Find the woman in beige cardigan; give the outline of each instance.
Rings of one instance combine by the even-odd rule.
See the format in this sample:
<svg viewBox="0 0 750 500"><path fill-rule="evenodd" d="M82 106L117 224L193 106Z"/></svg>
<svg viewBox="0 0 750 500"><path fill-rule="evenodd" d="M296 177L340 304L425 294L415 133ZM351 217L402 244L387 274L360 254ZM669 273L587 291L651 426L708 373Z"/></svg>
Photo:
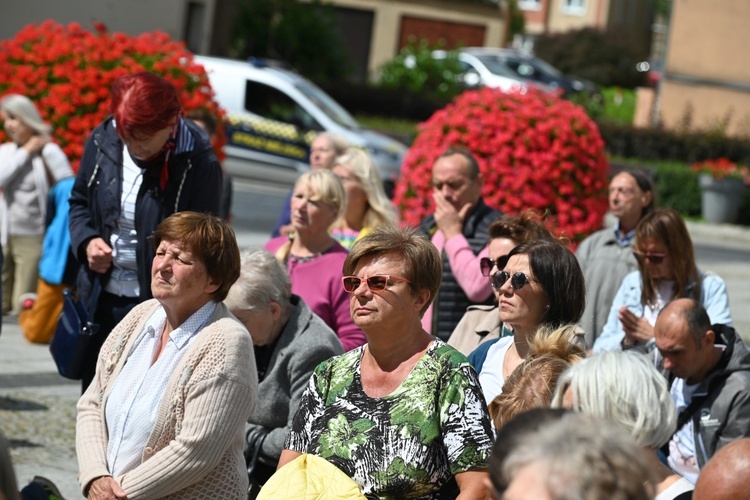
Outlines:
<svg viewBox="0 0 750 500"><path fill-rule="evenodd" d="M94 379L78 403L76 446L80 469L79 478L84 495L90 499L203 498L244 499L248 485L243 454L244 426L257 398L257 377L251 339L246 329L229 312L222 301L239 275L240 257L234 234L228 223L213 216L182 211L167 218L158 226L152 238L157 252L153 262L151 287L154 298L135 307L110 334L101 350Z"/></svg>

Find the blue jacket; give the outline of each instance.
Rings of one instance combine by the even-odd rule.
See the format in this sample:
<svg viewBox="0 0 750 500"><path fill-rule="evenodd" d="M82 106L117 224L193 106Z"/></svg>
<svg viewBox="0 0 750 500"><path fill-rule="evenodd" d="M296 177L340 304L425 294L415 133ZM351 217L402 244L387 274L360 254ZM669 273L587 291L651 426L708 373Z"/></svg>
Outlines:
<svg viewBox="0 0 750 500"><path fill-rule="evenodd" d="M45 282L55 285L66 284L71 286L74 282L74 273L77 269L77 265L70 265L75 263L75 259L71 257L70 234L68 226L69 220L69 200L75 178L69 177L59 181L50 189L47 207L47 219L46 228L39 265L39 275Z"/></svg>
<svg viewBox="0 0 750 500"><path fill-rule="evenodd" d="M596 340L593 351L597 353L607 350L622 350L621 342L625 336L622 324L618 318L619 310L624 305L638 317L643 316L644 306L641 302L642 288L642 279L639 271L633 271L625 277L615 297L606 323L601 334ZM731 314L726 286L722 278L717 275L710 273L703 274L699 271L701 282L701 294L699 300L706 310L712 324L721 324L732 326ZM652 338L649 344L654 343Z"/></svg>
<svg viewBox="0 0 750 500"><path fill-rule="evenodd" d="M222 169L209 144L203 131L189 120L184 120L193 139L192 149L173 154L169 163L169 176L165 189L161 190L159 184L161 169L146 170L136 199L135 225L138 237L137 262L141 301L151 298L150 278L151 264L155 253L151 237L159 223L174 212L185 211L207 212L217 216L220 210L222 189ZM110 117L96 128L87 142L70 198L70 233L72 249L81 266L77 282L79 299L88 304L92 285L96 274L88 268L86 247L91 238L100 237L108 244L112 235L117 229L121 209L123 146ZM110 276L109 272L101 276L102 290ZM178 134L177 141L181 142L185 138Z"/></svg>

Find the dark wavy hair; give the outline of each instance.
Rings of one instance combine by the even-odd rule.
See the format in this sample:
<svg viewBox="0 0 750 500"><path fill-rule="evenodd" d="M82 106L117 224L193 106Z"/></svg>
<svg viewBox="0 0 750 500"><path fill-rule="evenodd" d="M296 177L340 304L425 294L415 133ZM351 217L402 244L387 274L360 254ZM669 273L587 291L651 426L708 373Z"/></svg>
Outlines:
<svg viewBox="0 0 750 500"><path fill-rule="evenodd" d="M515 247L508 255L509 258L515 255L527 255L532 272L541 285L549 301L549 307L544 313L541 323L555 328L570 323L578 323L583 313L585 305L585 280L577 258L569 249L559 242L547 240L534 240Z"/></svg>

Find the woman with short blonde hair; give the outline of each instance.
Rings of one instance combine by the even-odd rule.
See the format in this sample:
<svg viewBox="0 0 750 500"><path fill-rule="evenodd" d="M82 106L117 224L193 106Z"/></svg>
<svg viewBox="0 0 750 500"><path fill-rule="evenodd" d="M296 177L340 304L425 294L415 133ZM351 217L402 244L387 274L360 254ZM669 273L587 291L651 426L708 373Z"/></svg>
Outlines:
<svg viewBox="0 0 750 500"><path fill-rule="evenodd" d="M293 293L301 297L309 306L338 336L345 350L350 350L365 343L365 336L352 320L349 311L347 294L340 286L341 270L348 251L332 238L329 233L330 227L342 213L345 199L344 189L337 177L327 170L315 170L303 174L296 183L290 203L293 231L290 235L273 238L264 245L264 249L274 254L287 270L291 279Z"/></svg>

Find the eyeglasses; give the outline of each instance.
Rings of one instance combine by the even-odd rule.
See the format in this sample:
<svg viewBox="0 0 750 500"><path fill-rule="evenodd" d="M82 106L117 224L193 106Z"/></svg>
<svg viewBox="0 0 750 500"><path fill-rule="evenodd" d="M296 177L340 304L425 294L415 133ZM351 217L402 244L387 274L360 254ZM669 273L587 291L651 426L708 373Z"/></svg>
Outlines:
<svg viewBox="0 0 750 500"><path fill-rule="evenodd" d="M490 272L495 265L500 269L504 267L507 263L508 259L508 254L499 257L495 260L487 257L480 258L480 268L482 276L488 277L490 276Z"/></svg>
<svg viewBox="0 0 750 500"><path fill-rule="evenodd" d="M647 252L633 251L633 253L637 260L642 262L648 259L652 263L657 265L662 263L665 257L667 257L667 253L660 253L656 252L652 253Z"/></svg>
<svg viewBox="0 0 750 500"><path fill-rule="evenodd" d="M397 282L401 281L411 283L408 279L389 275L373 275L364 280L371 291L382 291L388 286L389 282ZM346 292L351 293L358 289L363 280L363 279L356 276L346 276L342 278L343 286Z"/></svg>
<svg viewBox="0 0 750 500"><path fill-rule="evenodd" d="M517 272L512 275L505 271L497 271L491 278L491 285L495 290L499 290L506 282L510 278L511 282L511 286L514 291L518 291L524 287L527 283L540 281L533 279L521 272Z"/></svg>

